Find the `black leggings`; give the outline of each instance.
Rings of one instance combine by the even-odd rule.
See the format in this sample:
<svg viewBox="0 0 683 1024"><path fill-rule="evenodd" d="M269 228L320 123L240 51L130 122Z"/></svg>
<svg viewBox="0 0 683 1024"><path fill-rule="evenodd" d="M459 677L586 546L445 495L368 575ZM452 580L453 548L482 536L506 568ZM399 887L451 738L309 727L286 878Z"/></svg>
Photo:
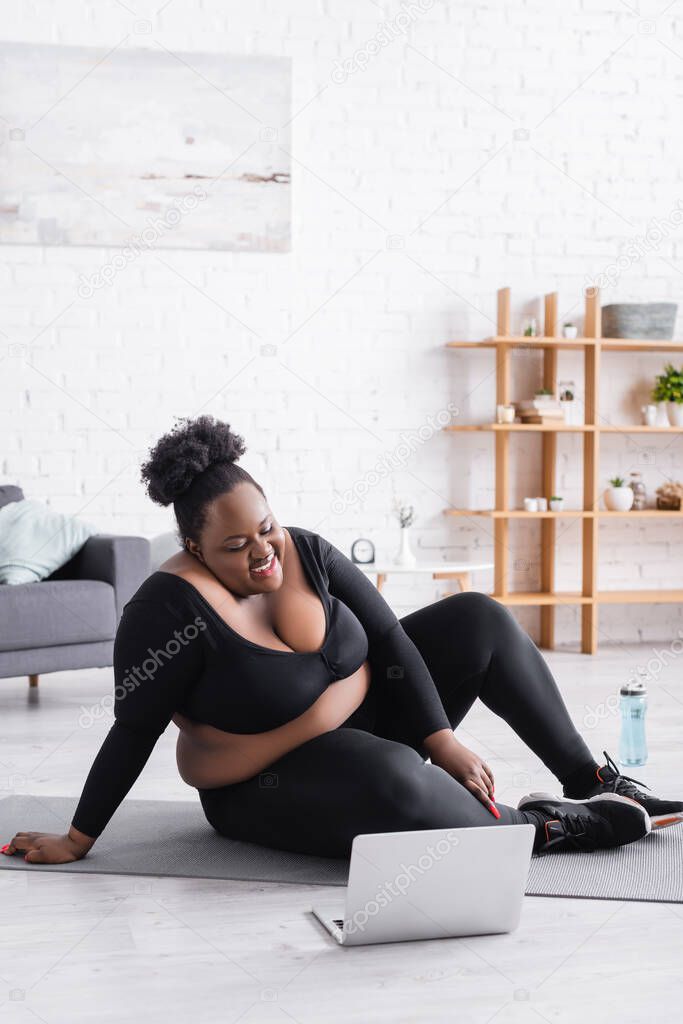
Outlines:
<svg viewBox="0 0 683 1024"><path fill-rule="evenodd" d="M476 797L440 767L425 762L426 753L405 717L388 697L391 688L373 679L366 700L341 726L313 738L271 764L267 770L244 782L198 791L208 822L222 835L280 849L334 857L349 856L354 835L365 833L520 823L529 820L516 808L496 803L501 819L496 819ZM400 619L402 627L418 648L431 673L452 728L457 727L477 697L502 718L560 780L593 761L591 753L571 721L558 688L539 650L505 607L487 595L471 592L443 598Z"/></svg>

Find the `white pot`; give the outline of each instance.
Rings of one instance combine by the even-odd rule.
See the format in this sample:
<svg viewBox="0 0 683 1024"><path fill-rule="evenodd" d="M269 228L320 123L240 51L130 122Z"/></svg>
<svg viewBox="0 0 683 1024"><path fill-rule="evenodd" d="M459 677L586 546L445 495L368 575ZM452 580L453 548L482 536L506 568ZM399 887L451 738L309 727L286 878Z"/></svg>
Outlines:
<svg viewBox="0 0 683 1024"><path fill-rule="evenodd" d="M667 403L668 420L671 426L679 427L683 427L683 403L670 402Z"/></svg>
<svg viewBox="0 0 683 1024"><path fill-rule="evenodd" d="M652 427L657 425L658 417L658 412L656 404L649 404L640 408L643 416L643 424Z"/></svg>
<svg viewBox="0 0 683 1024"><path fill-rule="evenodd" d="M578 332L578 328L575 326L563 326L563 337L567 339L576 339Z"/></svg>
<svg viewBox="0 0 683 1024"><path fill-rule="evenodd" d="M401 530L401 541L399 550L394 560L394 564L398 566L409 567L414 567L417 561L416 557L411 548L410 541L410 528L406 527Z"/></svg>
<svg viewBox="0 0 683 1024"><path fill-rule="evenodd" d="M614 487L610 487L606 489L603 496L606 508L611 511L627 512L631 509L635 496L633 490L628 486L618 488Z"/></svg>
<svg viewBox="0 0 683 1024"><path fill-rule="evenodd" d="M551 499L549 503L549 507L551 511L555 512L559 512L563 510L563 506L564 498L558 498L556 499Z"/></svg>
<svg viewBox="0 0 683 1024"><path fill-rule="evenodd" d="M670 426L667 409L667 402L663 401L657 402L657 417L656 426L662 427L666 427Z"/></svg>

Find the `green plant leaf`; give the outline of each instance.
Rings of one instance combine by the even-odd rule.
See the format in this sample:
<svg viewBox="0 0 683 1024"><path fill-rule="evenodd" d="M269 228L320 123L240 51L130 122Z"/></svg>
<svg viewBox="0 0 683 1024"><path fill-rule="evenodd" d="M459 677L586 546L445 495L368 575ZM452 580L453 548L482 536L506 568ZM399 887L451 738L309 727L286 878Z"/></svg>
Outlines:
<svg viewBox="0 0 683 1024"><path fill-rule="evenodd" d="M656 376L654 386L652 390L652 400L657 402L666 401L671 401L679 404L683 402L683 367L677 370L672 363L666 363L662 374Z"/></svg>

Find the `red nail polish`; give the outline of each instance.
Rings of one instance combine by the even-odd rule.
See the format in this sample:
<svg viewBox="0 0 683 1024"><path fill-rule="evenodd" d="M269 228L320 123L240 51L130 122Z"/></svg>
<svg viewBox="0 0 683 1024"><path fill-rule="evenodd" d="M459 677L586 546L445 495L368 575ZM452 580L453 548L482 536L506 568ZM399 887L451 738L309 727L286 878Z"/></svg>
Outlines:
<svg viewBox="0 0 683 1024"><path fill-rule="evenodd" d="M489 809L494 816L499 820L501 816L500 813L493 803L489 803Z"/></svg>
<svg viewBox="0 0 683 1024"><path fill-rule="evenodd" d="M9 848L9 844L10 843L6 844L2 847L0 852L4 852L3 853Z"/></svg>

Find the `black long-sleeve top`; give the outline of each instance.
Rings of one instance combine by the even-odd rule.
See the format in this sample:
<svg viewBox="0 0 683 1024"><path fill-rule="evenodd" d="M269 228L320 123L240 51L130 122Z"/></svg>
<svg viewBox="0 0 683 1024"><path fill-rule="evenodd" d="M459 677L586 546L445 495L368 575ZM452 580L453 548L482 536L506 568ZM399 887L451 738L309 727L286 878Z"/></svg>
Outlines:
<svg viewBox="0 0 683 1024"><path fill-rule="evenodd" d="M333 681L351 676L367 658L371 669L371 687L388 686L420 739L450 725L433 680L423 658L384 599L364 573L336 547L315 532L299 527L287 527L307 574L325 608L326 634L322 647L316 652L277 651L254 643L234 631L191 583L177 575L158 570L149 576L125 606L114 643L114 721L88 774L73 820L74 828L93 838L99 836L141 772L156 743L177 711L189 718L236 734L269 731L304 713Z"/></svg>

